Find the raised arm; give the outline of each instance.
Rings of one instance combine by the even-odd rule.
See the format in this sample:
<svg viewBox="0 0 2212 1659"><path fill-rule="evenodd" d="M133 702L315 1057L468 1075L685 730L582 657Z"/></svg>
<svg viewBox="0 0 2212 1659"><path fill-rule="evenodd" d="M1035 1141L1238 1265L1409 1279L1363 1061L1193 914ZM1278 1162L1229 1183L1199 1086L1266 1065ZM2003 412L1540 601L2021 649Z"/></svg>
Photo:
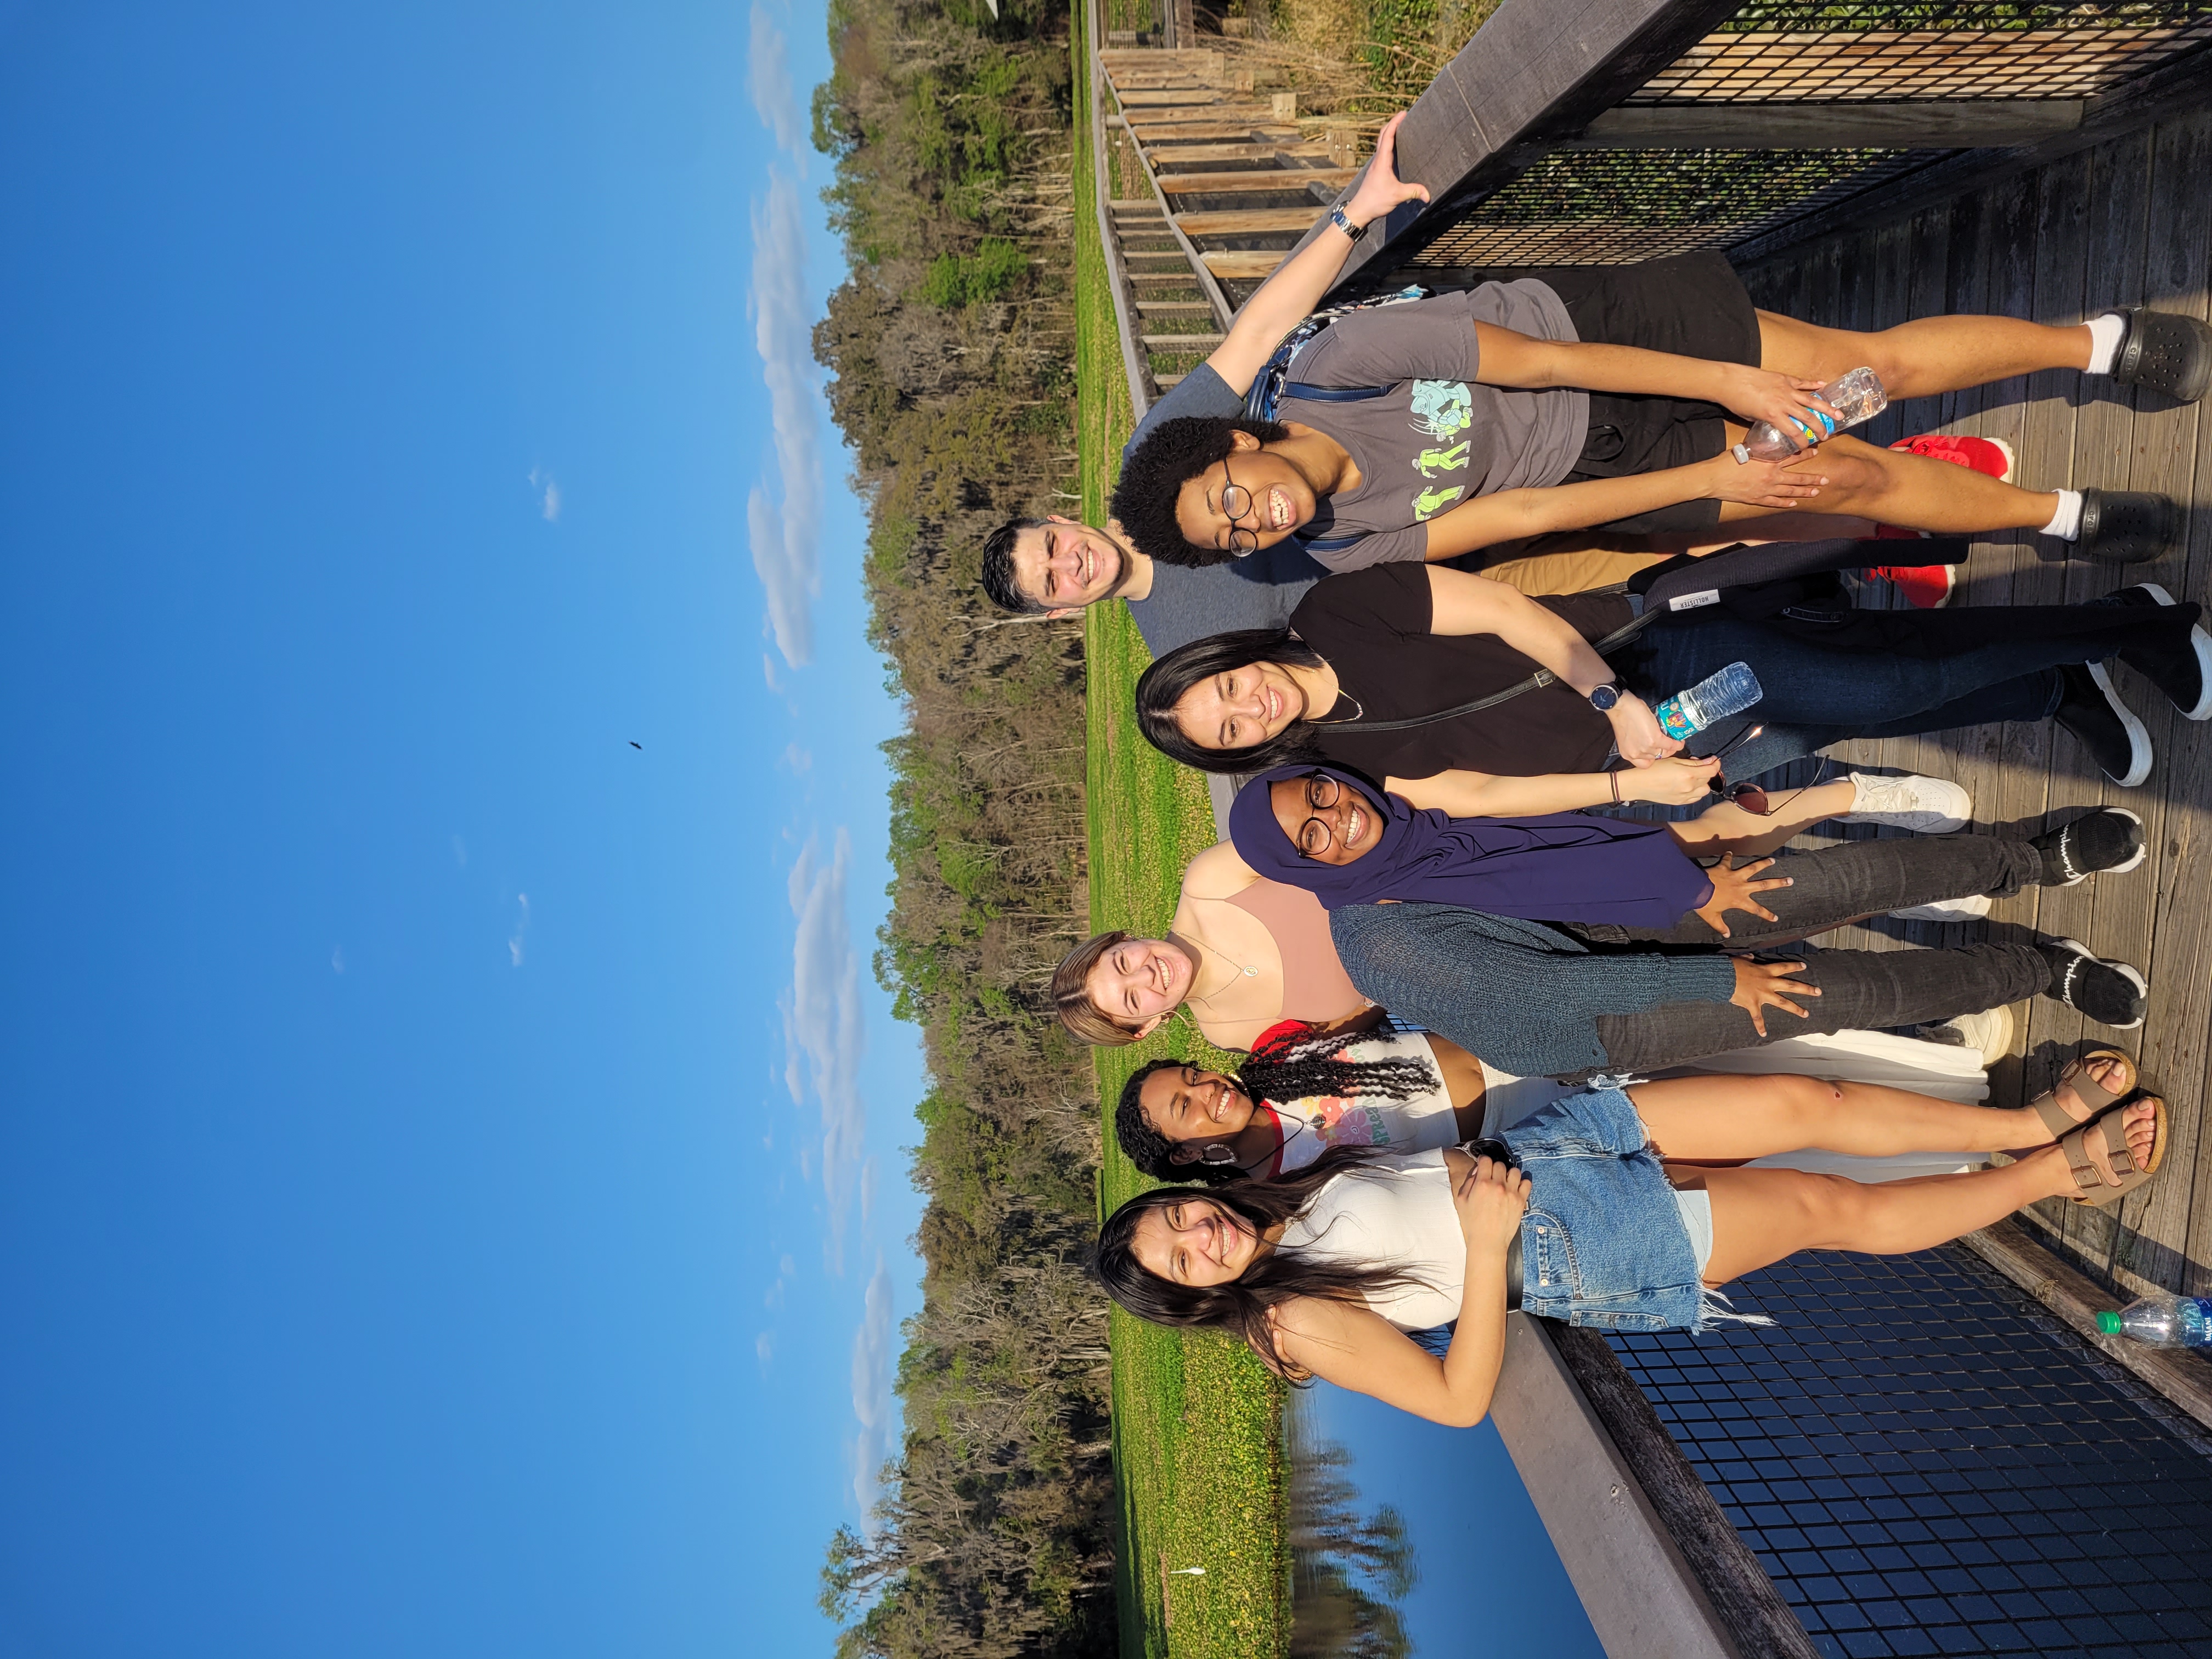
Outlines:
<svg viewBox="0 0 2212 1659"><path fill-rule="evenodd" d="M1474 324L1480 356L1480 382L1523 390L1573 386L1590 391L1659 396L1715 403L1747 422L1766 420L1786 430L1794 423L1826 435L1815 411L1836 412L1814 394L1821 383L1758 368L1619 345L1543 340L1480 321Z"/></svg>
<svg viewBox="0 0 2212 1659"><path fill-rule="evenodd" d="M1826 476L1810 469L1818 464L1810 450L1780 461L1755 461L1741 465L1728 453L1688 465L1619 477L1580 482L1547 488L1505 490L1476 496L1427 521L1425 557L1432 563L1518 538L1608 524L1689 500L1711 499L1779 509L1802 507L1820 493Z"/></svg>
<svg viewBox="0 0 2212 1659"><path fill-rule="evenodd" d="M1207 359L1208 364L1235 392L1244 393L1285 334L1313 312L1347 259L1354 241L1332 222L1325 222L1318 235L1279 267L1239 311L1224 343ZM1346 216L1354 228L1363 228L1407 200L1429 200L1425 186L1401 181L1395 168L1395 138L1405 116L1402 112L1388 120L1378 134L1371 161L1352 197L1343 204Z"/></svg>

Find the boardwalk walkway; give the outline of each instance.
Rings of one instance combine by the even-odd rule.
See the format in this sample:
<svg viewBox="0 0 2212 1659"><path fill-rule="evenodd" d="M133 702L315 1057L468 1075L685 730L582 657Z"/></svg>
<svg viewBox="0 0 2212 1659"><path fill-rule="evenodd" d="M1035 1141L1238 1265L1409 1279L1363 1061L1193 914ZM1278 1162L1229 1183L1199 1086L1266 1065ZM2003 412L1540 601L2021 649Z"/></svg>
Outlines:
<svg viewBox="0 0 2212 1659"><path fill-rule="evenodd" d="M2092 1267L2129 1289L2155 1285L2212 1293L2212 1139L2203 1133L2212 998L2212 728L2180 720L2156 694L2121 671L2120 688L2148 723L2160 758L2146 787L2123 791L2108 786L2078 744L2055 726L2009 726L1850 747L1849 757L1956 778L1975 792L1978 826L2020 836L2101 802L2128 806L2145 817L2152 852L2140 872L2069 890L2032 890L1998 906L1988 927L1994 937L2023 926L2079 938L2144 969L2153 982L2149 1018L2141 1031L2114 1035L2042 998L2021 1007L2015 1059L1995 1076L1997 1104L2039 1091L2084 1041L2118 1039L2173 1106L2175 1170L2113 1212L2049 1203L2039 1219ZM2057 323L2136 302L2204 317L2212 228L2212 112L2196 112L1928 209L1901 222L1831 236L1744 271L1759 305L1839 328L1878 329L1935 313L1990 311ZM2088 395L2098 384L2054 373L1902 405L1881 416L1869 435L1877 442L1934 428L2005 439L2014 447L2024 484L2164 490L2196 507L2183 554L2129 569L2051 559L2033 535L1977 543L1957 604L2047 604L2090 599L2131 580L2157 580L2179 599L2212 596L2212 512L2205 509L2212 441L2199 445L2199 410L2152 394ZM1918 924L1897 933L1918 943L1966 943L1974 930Z"/></svg>

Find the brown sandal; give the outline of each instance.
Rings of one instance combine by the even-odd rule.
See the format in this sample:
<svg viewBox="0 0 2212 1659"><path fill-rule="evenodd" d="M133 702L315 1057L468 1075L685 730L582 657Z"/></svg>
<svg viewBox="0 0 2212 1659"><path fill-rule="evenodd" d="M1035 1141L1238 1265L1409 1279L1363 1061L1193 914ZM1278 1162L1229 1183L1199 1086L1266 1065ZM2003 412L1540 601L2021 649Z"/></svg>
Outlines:
<svg viewBox="0 0 2212 1659"><path fill-rule="evenodd" d="M2063 1137L2058 1144L2068 1158L2070 1173L2079 1190L2073 1201L2102 1207L2110 1206L2142 1186L2160 1170L2167 1145L2169 1118L2166 1103L2159 1097L2146 1095L2140 1098L2155 1106L2154 1140L2145 1163L2138 1167L2118 1121L2124 1107L2112 1108ZM2117 1182L2109 1182L2087 1152L2087 1136L2097 1134Z"/></svg>
<svg viewBox="0 0 2212 1659"><path fill-rule="evenodd" d="M2109 1047L2089 1050L2068 1063L2050 1091L2029 1104L2055 1140L2094 1121L2101 1113L2134 1092L2138 1084L2137 1068L2130 1057ZM2119 1060L2124 1068L2125 1079L2117 1090L2107 1089L2089 1074L2092 1062L2106 1059ZM2069 1085L2090 1111L2087 1118L2075 1117L2057 1100L2057 1091Z"/></svg>

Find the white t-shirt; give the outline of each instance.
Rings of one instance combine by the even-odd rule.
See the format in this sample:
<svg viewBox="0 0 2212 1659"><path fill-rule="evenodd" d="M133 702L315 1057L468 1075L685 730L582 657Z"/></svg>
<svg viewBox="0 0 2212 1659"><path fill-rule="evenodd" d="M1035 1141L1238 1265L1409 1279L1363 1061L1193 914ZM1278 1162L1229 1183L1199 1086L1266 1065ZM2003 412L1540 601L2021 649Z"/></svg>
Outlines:
<svg viewBox="0 0 2212 1659"><path fill-rule="evenodd" d="M1393 1154L1421 1152L1453 1145L1459 1141L1452 1105L1425 1034L1382 1032L1349 1044L1338 1057L1352 1063L1395 1059L1419 1060L1428 1070L1432 1084L1426 1092L1407 1101L1377 1097L1313 1096L1295 1102L1263 1103L1274 1116L1283 1142L1265 1172L1269 1178L1310 1165L1329 1147L1342 1146L1386 1147Z"/></svg>

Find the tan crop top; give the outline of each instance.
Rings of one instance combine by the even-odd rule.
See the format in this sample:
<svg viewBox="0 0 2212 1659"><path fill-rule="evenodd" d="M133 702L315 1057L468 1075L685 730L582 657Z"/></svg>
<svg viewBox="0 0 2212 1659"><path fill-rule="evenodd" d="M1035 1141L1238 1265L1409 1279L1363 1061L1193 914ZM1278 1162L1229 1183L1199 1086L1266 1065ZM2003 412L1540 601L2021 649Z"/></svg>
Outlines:
<svg viewBox="0 0 2212 1659"><path fill-rule="evenodd" d="M1273 939L1282 965L1282 1018L1324 1024L1348 1018L1366 1007L1367 1000L1346 975L1330 934L1328 915L1314 895L1304 890L1261 878L1226 900L1255 919Z"/></svg>

